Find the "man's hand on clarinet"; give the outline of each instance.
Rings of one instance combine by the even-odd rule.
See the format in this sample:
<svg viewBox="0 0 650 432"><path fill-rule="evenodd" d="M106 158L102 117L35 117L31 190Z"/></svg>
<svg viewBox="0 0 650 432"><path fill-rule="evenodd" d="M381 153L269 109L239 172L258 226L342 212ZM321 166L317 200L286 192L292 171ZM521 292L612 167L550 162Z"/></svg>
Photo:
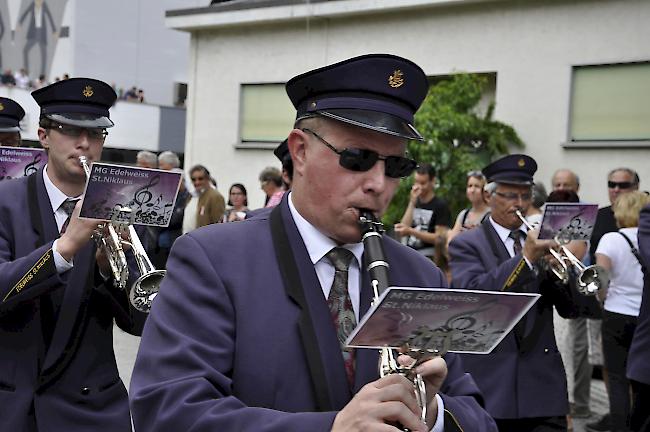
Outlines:
<svg viewBox="0 0 650 432"><path fill-rule="evenodd" d="M441 356L436 356L422 362L414 367L414 373L420 374L424 380L426 386L427 406L427 416L426 421L430 428L434 426L438 413L437 397L435 398L444 382L447 376L448 371L446 361ZM413 364L415 360L411 357L407 355L400 355L397 360L401 365L406 366Z"/></svg>
<svg viewBox="0 0 650 432"><path fill-rule="evenodd" d="M414 432L425 432L430 429L420 420L420 409L417 403L412 383L406 378L398 374L392 374L365 385L337 415L333 425L332 432L350 432L359 431L370 432L395 431L395 425L399 423ZM430 371L431 365L426 366L426 372Z"/></svg>

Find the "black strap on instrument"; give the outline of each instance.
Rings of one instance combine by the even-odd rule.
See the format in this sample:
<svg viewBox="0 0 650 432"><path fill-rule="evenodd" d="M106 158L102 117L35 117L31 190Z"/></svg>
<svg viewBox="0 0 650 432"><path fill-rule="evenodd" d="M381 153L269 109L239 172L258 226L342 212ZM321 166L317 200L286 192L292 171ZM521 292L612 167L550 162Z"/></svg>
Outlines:
<svg viewBox="0 0 650 432"><path fill-rule="evenodd" d="M44 229L38 205L38 197L36 183L38 174L34 173L27 178L28 200L28 204L31 222L33 227L38 233L38 239L35 248L37 248L45 244Z"/></svg>
<svg viewBox="0 0 650 432"><path fill-rule="evenodd" d="M643 258L640 254L638 250L634 245L631 240L627 235L622 232L618 231L618 232L626 241L629 245L632 253L635 256L639 263L641 267L642 272L646 275L647 269Z"/></svg>
<svg viewBox="0 0 650 432"><path fill-rule="evenodd" d="M284 224L282 220L281 205L277 205L272 211L270 217L271 232L275 251L287 295L295 301L302 310L299 320L299 329L310 373L316 405L318 411L331 411L333 408L330 400L327 379L316 336L297 266Z"/></svg>

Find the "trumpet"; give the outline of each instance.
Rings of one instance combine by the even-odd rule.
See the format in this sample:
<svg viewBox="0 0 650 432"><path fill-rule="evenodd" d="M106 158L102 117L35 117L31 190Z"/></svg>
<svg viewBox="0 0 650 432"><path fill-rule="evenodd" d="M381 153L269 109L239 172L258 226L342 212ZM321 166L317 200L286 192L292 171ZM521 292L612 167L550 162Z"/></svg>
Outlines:
<svg viewBox="0 0 650 432"><path fill-rule="evenodd" d="M369 273L373 292L374 301L378 301L379 297L388 287L388 273L389 265L385 257L381 236L384 231L383 225L370 211L361 211L359 222L361 227L366 267ZM414 364L407 367L399 364L394 350L385 347L380 350L379 373L380 377L396 373L406 377L412 382L417 403L421 411L421 419L426 425L427 408L426 389L424 381L421 375L414 372ZM407 432L409 429L400 429Z"/></svg>
<svg viewBox="0 0 650 432"><path fill-rule="evenodd" d="M573 267L578 275L577 280L578 284L577 288L580 293L587 296L591 296L596 295L601 288L607 284L608 280L607 272L602 266L596 265L585 266L565 245L571 240L565 238L560 234L555 236L555 241L559 244L560 252L550 247L549 251L554 258L554 262L549 264L549 268L556 277L564 284L568 284L570 275L570 268ZM516 214L522 222L529 230L535 229L525 218L520 210L516 210Z"/></svg>
<svg viewBox="0 0 650 432"><path fill-rule="evenodd" d="M93 236L99 247L103 249L107 257L114 280L115 287L121 290L125 290L129 274L128 264L123 245L129 245L133 251L136 263L141 276L134 282L129 291L129 301L136 310L146 313L150 311L152 303L158 292L161 282L166 274L166 270L156 270L146 253L137 233L130 222L117 221L119 217L125 214L133 214L131 208L119 206L115 207L111 221L101 224ZM90 177L90 169L85 156L79 156L79 161L83 168L87 179Z"/></svg>

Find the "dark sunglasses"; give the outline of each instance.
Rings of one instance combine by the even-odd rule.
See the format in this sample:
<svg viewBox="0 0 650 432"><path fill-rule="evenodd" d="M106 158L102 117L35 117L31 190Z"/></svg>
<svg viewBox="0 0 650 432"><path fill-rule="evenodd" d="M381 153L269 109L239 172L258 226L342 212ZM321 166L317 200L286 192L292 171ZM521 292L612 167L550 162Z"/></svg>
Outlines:
<svg viewBox="0 0 650 432"><path fill-rule="evenodd" d="M67 125L57 124L51 127L56 130L60 133L66 136L77 138L81 136L84 131L86 132L89 140L104 141L108 133L105 129L97 128L85 128Z"/></svg>
<svg viewBox="0 0 650 432"><path fill-rule="evenodd" d="M339 164L343 167L352 171L363 172L370 170L378 160L383 160L385 164L385 176L393 178L401 178L409 176L417 167L417 161L405 157L397 156L383 156L371 150L354 148L347 148L339 150L313 131L307 128L301 128L303 132L310 133L330 149L339 155Z"/></svg>
<svg viewBox="0 0 650 432"><path fill-rule="evenodd" d="M630 182L620 182L608 181L608 188L613 189L617 187L620 189L628 189L632 187L634 183Z"/></svg>

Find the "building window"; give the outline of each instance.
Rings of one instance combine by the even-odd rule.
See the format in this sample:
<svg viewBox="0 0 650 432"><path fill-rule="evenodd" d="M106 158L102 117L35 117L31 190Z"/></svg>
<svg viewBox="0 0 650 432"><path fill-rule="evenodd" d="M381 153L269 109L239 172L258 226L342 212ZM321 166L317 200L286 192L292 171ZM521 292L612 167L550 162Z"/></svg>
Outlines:
<svg viewBox="0 0 650 432"><path fill-rule="evenodd" d="M650 145L650 103L650 62L591 66L573 67L569 136L569 144L584 145L623 145L641 146Z"/></svg>
<svg viewBox="0 0 650 432"><path fill-rule="evenodd" d="M240 140L242 145L247 147L268 144L276 145L285 139L292 128L295 118L295 110L286 93L284 84L242 84L241 91Z"/></svg>

